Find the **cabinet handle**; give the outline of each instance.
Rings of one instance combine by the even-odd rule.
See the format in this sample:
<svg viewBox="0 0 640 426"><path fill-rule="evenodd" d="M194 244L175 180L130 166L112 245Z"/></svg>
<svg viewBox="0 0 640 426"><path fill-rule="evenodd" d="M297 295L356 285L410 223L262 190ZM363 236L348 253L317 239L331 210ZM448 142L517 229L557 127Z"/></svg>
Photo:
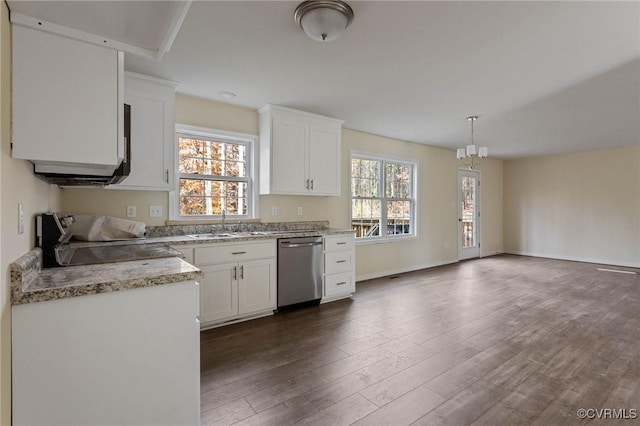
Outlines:
<svg viewBox="0 0 640 426"><path fill-rule="evenodd" d="M340 261L336 261L336 263L345 263L348 261L344 260L338 260Z"/></svg>
<svg viewBox="0 0 640 426"><path fill-rule="evenodd" d="M237 252L232 252L232 255L237 255L246 254L246 251L241 251Z"/></svg>
<svg viewBox="0 0 640 426"><path fill-rule="evenodd" d="M169 169L165 169L165 180L168 185L169 182Z"/></svg>
<svg viewBox="0 0 640 426"><path fill-rule="evenodd" d="M335 244L339 245L345 245L348 243L344 242L339 242Z"/></svg>
<svg viewBox="0 0 640 426"><path fill-rule="evenodd" d="M237 280L237 266L234 266L233 269L233 276L232 274L233 280Z"/></svg>
<svg viewBox="0 0 640 426"><path fill-rule="evenodd" d="M344 282L340 282L336 284L338 286L347 284L347 282L343 281Z"/></svg>
<svg viewBox="0 0 640 426"><path fill-rule="evenodd" d="M311 188L310 188L313 192L314 188L314 181L315 180L311 179Z"/></svg>
<svg viewBox="0 0 640 426"><path fill-rule="evenodd" d="M242 264L240 267L240 278L243 279L244 279L244 267Z"/></svg>

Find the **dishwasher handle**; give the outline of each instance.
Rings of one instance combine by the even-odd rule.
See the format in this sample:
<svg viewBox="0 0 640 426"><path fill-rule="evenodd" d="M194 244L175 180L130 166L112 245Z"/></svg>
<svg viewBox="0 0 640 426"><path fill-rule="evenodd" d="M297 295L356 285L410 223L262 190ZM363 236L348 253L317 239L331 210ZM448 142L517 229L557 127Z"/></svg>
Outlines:
<svg viewBox="0 0 640 426"><path fill-rule="evenodd" d="M322 242L318 242L300 243L295 243L284 242L280 243L280 248L289 248L308 247L313 246L322 245Z"/></svg>

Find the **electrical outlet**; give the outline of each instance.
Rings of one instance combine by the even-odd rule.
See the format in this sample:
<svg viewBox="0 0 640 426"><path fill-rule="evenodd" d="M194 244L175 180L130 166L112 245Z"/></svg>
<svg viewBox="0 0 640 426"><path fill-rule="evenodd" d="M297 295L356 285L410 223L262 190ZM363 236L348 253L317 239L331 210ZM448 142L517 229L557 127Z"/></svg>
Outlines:
<svg viewBox="0 0 640 426"><path fill-rule="evenodd" d="M131 218L135 218L136 216L136 206L127 206L126 211L126 216Z"/></svg>
<svg viewBox="0 0 640 426"><path fill-rule="evenodd" d="M158 205L149 205L149 216L152 217L161 217L162 215L162 206Z"/></svg>
<svg viewBox="0 0 640 426"><path fill-rule="evenodd" d="M298 216L302 216L303 212L303 211L302 207L298 207L297 210L297 214Z"/></svg>
<svg viewBox="0 0 640 426"><path fill-rule="evenodd" d="M271 215L273 216L277 216L277 207L272 207L271 211Z"/></svg>
<svg viewBox="0 0 640 426"><path fill-rule="evenodd" d="M24 233L24 215L23 204L19 202L18 207L18 235L20 235Z"/></svg>

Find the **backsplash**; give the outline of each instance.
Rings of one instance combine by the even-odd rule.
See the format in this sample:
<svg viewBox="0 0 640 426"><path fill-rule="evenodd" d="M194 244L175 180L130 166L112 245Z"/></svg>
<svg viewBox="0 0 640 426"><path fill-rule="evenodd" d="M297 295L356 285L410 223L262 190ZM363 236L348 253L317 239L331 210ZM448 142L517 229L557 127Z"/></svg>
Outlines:
<svg viewBox="0 0 640 426"><path fill-rule="evenodd" d="M268 231L299 231L325 229L329 227L329 221L306 221L302 222L282 222L260 223L228 223L224 225L220 224L213 225L209 224L197 225L177 225L155 226L147 226L145 236L149 238L178 236L192 234L214 233L227 232L245 232Z"/></svg>

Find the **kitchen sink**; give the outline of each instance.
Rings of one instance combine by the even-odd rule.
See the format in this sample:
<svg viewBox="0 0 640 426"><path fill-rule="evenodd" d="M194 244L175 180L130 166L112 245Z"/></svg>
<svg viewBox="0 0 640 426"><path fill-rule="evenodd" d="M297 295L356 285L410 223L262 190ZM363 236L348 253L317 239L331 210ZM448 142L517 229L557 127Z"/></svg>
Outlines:
<svg viewBox="0 0 640 426"><path fill-rule="evenodd" d="M188 237L194 239L200 239L229 238L237 238L251 236L264 236L290 234L298 234L307 232L311 231L301 231L254 231L250 232L214 233L192 234L185 235Z"/></svg>
<svg viewBox="0 0 640 426"><path fill-rule="evenodd" d="M203 234L193 234L187 235L187 237L195 239L202 239L223 238L235 238L241 236L237 234L227 233L205 233Z"/></svg>
<svg viewBox="0 0 640 426"><path fill-rule="evenodd" d="M290 234L296 234L308 232L312 232L310 231L304 231L297 230L299 231L255 231L250 233L250 235L271 235Z"/></svg>

